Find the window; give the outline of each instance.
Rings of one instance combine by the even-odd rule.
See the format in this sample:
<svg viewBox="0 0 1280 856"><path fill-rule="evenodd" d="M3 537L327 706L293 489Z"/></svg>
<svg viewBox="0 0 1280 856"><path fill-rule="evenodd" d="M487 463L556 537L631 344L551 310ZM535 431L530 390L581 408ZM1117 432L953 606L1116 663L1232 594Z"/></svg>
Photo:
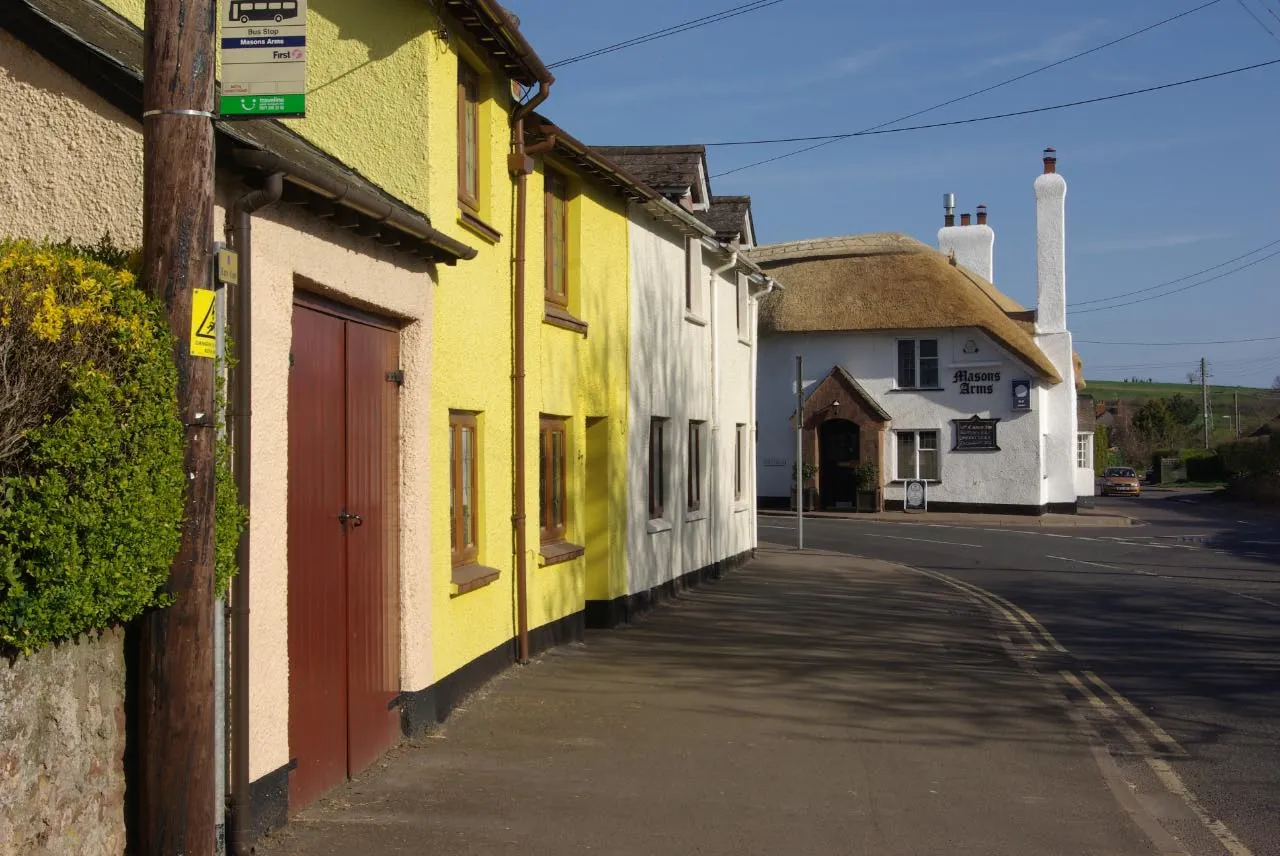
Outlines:
<svg viewBox="0 0 1280 856"><path fill-rule="evenodd" d="M565 537L567 514L567 428L565 419L543 418L541 422L540 437L540 523L541 539L543 543L561 540Z"/></svg>
<svg viewBox="0 0 1280 856"><path fill-rule="evenodd" d="M665 432L667 419L654 417L651 421L649 445L648 492L649 518L654 519L665 517Z"/></svg>
<svg viewBox="0 0 1280 856"><path fill-rule="evenodd" d="M748 291L749 285L747 277L740 274L737 279L735 298L736 298L736 327L739 340L745 343L750 343L750 311Z"/></svg>
<svg viewBox="0 0 1280 856"><path fill-rule="evenodd" d="M737 423L735 435L735 476L734 499L740 501L744 499L747 486L747 464L748 444L747 425Z"/></svg>
<svg viewBox="0 0 1280 856"><path fill-rule="evenodd" d="M450 416L451 532L452 556L454 566L476 561L478 552L477 473L477 422L475 414L452 412Z"/></svg>
<svg viewBox="0 0 1280 856"><path fill-rule="evenodd" d="M929 431L896 431L897 445L897 480L922 479L930 481L940 481L939 432L935 430Z"/></svg>
<svg viewBox="0 0 1280 856"><path fill-rule="evenodd" d="M702 301L701 296L702 254L701 241L696 237L687 237L686 242L685 301L686 312L696 314L700 313Z"/></svg>
<svg viewBox="0 0 1280 856"><path fill-rule="evenodd" d="M544 173L545 191L545 279L546 300L561 306L568 306L568 189L566 177L548 168Z"/></svg>
<svg viewBox="0 0 1280 856"><path fill-rule="evenodd" d="M898 343L897 389L939 389L938 339L900 339Z"/></svg>
<svg viewBox="0 0 1280 856"><path fill-rule="evenodd" d="M1092 470L1094 467L1094 435L1089 432L1078 432L1077 437L1076 451L1078 468Z"/></svg>
<svg viewBox="0 0 1280 856"><path fill-rule="evenodd" d="M480 127L479 123L480 79L475 70L460 59L458 66L458 195L460 203L473 212L479 211L480 185Z"/></svg>
<svg viewBox="0 0 1280 856"><path fill-rule="evenodd" d="M703 494L703 483L705 432L705 421L690 421L688 425L688 458L687 481L687 510L696 512L702 508Z"/></svg>

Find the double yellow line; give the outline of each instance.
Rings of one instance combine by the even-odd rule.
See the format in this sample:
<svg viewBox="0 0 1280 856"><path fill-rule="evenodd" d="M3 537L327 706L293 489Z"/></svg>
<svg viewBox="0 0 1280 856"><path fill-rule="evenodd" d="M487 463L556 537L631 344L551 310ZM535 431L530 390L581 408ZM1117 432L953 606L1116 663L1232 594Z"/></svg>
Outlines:
<svg viewBox="0 0 1280 856"><path fill-rule="evenodd" d="M1079 672L1063 669L1058 672L1059 677L1070 686L1095 710L1111 722L1130 744L1135 752L1145 756L1154 751L1167 757L1188 757L1176 740L1132 702L1092 671L1084 670ZM1034 652L1043 653L1050 651L1066 655L1071 653L1038 620L1024 609L999 595L977 586L942 573L920 569L912 569L959 591L1002 616L1026 641Z"/></svg>
<svg viewBox="0 0 1280 856"><path fill-rule="evenodd" d="M1230 856L1254 856L1249 848L1235 836L1229 828L1206 809L1177 774L1167 759L1190 757L1176 740L1134 704L1091 670L1060 669L1057 676L1119 732L1138 756L1142 758L1164 788L1183 802L1207 831L1211 833ZM1070 656L1070 652L1030 613L999 595L972 584L938 572L902 566L913 572L930 577L960 592L1001 616L1022 636L1033 651L1043 653L1050 651Z"/></svg>

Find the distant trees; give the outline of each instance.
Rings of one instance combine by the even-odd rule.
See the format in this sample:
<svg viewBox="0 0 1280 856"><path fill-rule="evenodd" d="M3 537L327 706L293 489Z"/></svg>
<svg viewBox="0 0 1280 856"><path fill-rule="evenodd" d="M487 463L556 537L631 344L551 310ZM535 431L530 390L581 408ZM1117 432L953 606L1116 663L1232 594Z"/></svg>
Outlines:
<svg viewBox="0 0 1280 856"><path fill-rule="evenodd" d="M1168 408L1178 425L1189 428L1195 424L1202 416L1200 404L1180 392L1166 400Z"/></svg>
<svg viewBox="0 0 1280 856"><path fill-rule="evenodd" d="M1280 391L1280 375L1277 375L1273 380L1271 387L1272 390Z"/></svg>
<svg viewBox="0 0 1280 856"><path fill-rule="evenodd" d="M1181 425L1165 399L1153 399L1142 405L1134 415L1132 423L1134 429L1150 448L1155 449L1171 448L1176 443L1181 432Z"/></svg>

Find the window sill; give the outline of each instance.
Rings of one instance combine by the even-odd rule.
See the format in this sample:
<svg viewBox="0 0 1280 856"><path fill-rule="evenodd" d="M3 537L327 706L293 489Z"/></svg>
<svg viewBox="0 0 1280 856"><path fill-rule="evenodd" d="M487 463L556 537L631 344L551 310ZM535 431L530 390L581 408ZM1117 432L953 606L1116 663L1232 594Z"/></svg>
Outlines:
<svg viewBox="0 0 1280 856"><path fill-rule="evenodd" d="M745 338L739 335L738 339L738 343L749 347L753 344L749 337Z"/></svg>
<svg viewBox="0 0 1280 856"><path fill-rule="evenodd" d="M540 550L541 566L545 567L570 561L579 557L585 553L585 547L562 540L543 543Z"/></svg>
<svg viewBox="0 0 1280 856"><path fill-rule="evenodd" d="M693 522L705 519L709 516L707 509L695 509L691 510L687 510L684 518L685 522Z"/></svg>
<svg viewBox="0 0 1280 856"><path fill-rule="evenodd" d="M587 323L575 317L562 307L549 302L544 305L544 323L550 325L578 333L586 338L589 328Z"/></svg>
<svg viewBox="0 0 1280 856"><path fill-rule="evenodd" d="M923 481L929 485L937 485L942 484L941 480L919 479L892 479L887 483L890 485L904 486L909 481Z"/></svg>
<svg viewBox="0 0 1280 856"><path fill-rule="evenodd" d="M492 244L500 243L502 237L501 233L486 223L475 214L463 207L459 210L458 224Z"/></svg>
<svg viewBox="0 0 1280 856"><path fill-rule="evenodd" d="M895 387L889 390L890 393L933 392L943 391L946 389L942 387Z"/></svg>
<svg viewBox="0 0 1280 856"><path fill-rule="evenodd" d="M493 568L473 563L453 567L452 571L450 591L450 597L456 597L485 586L497 580L500 575L500 570Z"/></svg>
<svg viewBox="0 0 1280 856"><path fill-rule="evenodd" d="M733 507L733 513L741 513L750 511L750 503L745 501L736 501Z"/></svg>
<svg viewBox="0 0 1280 856"><path fill-rule="evenodd" d="M691 310L686 309L684 313L684 320L695 325L706 327L709 323L707 319L697 314Z"/></svg>
<svg viewBox="0 0 1280 856"><path fill-rule="evenodd" d="M646 526L646 530L648 534L655 534L670 531L673 527L672 522L665 518L654 518L647 521Z"/></svg>

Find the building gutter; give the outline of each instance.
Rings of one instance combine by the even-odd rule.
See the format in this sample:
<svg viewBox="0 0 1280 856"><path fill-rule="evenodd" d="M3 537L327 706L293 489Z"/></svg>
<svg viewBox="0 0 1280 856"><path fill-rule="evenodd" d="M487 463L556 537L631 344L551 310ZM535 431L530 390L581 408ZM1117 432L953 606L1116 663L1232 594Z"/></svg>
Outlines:
<svg viewBox="0 0 1280 856"><path fill-rule="evenodd" d="M528 176L533 170L533 155L552 149L557 141L552 137L532 147L525 147L524 119L549 97L554 77L544 69L538 91L528 102L517 106L512 115L512 152L509 158L509 169L516 179L516 223L514 244L513 323L514 330L512 383L514 416L513 420L514 472L512 523L514 528L518 662L527 663L530 657L528 603L528 578L526 516L527 501L526 474L526 324L525 319L527 238Z"/></svg>
<svg viewBox="0 0 1280 856"><path fill-rule="evenodd" d="M238 256L238 283L234 292L232 329L235 361L231 369L233 465L238 500L248 514L251 505L252 355L252 223L255 212L280 201L283 194L285 173L277 170L268 176L263 187L249 192L235 201L227 216L226 233ZM231 630L232 680L231 705L231 794L232 798L231 843L234 856L249 856L252 852L249 831L252 810L249 795L249 605L251 572L251 539L248 529L241 534L236 553L238 572L232 580Z"/></svg>
<svg viewBox="0 0 1280 856"><path fill-rule="evenodd" d="M239 165L270 173L280 173L292 184L313 192L329 202L351 210L380 226L421 241L428 246L424 254L431 261L452 265L461 260L472 260L478 251L434 228L427 219L404 206L398 205L341 179L292 162L278 155L265 151L249 149L236 149L234 159Z"/></svg>

